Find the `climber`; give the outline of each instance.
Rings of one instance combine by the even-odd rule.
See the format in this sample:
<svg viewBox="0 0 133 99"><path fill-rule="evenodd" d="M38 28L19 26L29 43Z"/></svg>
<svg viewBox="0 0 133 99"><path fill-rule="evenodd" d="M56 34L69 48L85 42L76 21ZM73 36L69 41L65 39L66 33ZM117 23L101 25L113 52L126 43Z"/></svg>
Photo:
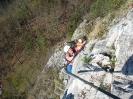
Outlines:
<svg viewBox="0 0 133 99"><path fill-rule="evenodd" d="M85 40L83 43L81 39L77 40L79 41L75 46L74 48L69 47L71 46L66 45L64 48L65 55L65 59L66 59L68 63L67 67L67 71L71 72L72 68L72 63L73 65L74 60L73 60L75 56L78 52L78 51L82 49L84 44L87 42Z"/></svg>
<svg viewBox="0 0 133 99"><path fill-rule="evenodd" d="M66 45L64 48L65 55L65 59L66 59L68 63L67 67L67 71L71 72L72 68L73 60L75 54L74 51L70 46Z"/></svg>
<svg viewBox="0 0 133 99"><path fill-rule="evenodd" d="M80 39L79 38L77 45L76 43L75 51L77 52L83 48L83 46L86 42L85 40L84 42Z"/></svg>

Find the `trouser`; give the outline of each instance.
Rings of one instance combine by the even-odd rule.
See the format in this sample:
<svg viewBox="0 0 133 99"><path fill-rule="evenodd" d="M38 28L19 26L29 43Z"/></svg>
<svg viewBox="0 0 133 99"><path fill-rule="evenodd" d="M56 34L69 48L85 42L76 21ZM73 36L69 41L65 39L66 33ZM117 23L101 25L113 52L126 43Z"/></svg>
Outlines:
<svg viewBox="0 0 133 99"><path fill-rule="evenodd" d="M72 65L68 65L67 67L67 71L70 72L72 71Z"/></svg>

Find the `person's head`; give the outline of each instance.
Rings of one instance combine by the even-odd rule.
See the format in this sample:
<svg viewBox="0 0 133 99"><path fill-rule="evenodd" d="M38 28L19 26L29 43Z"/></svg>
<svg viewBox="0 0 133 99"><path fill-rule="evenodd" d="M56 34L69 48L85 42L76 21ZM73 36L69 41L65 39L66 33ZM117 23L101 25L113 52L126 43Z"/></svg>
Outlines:
<svg viewBox="0 0 133 99"><path fill-rule="evenodd" d="M70 48L70 46L66 45L64 48L64 52L67 53Z"/></svg>
<svg viewBox="0 0 133 99"><path fill-rule="evenodd" d="M80 39L79 38L78 42L82 43L82 40Z"/></svg>
<svg viewBox="0 0 133 99"><path fill-rule="evenodd" d="M67 53L68 52L69 53L73 53L73 51L71 47L67 45L64 47L64 52Z"/></svg>

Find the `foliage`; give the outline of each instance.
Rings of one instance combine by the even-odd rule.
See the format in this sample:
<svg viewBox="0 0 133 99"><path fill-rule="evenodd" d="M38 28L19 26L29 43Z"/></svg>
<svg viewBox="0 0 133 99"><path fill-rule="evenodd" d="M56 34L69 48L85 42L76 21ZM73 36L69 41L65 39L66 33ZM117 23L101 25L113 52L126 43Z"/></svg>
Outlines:
<svg viewBox="0 0 133 99"><path fill-rule="evenodd" d="M81 94L82 94L82 98L85 99L86 95L86 92L82 91Z"/></svg>
<svg viewBox="0 0 133 99"><path fill-rule="evenodd" d="M37 44L36 42L38 48L42 51L43 49L44 51L44 47L46 46L46 38L42 36L41 37L41 33L38 28L36 31L37 35L37 39L36 40Z"/></svg>
<svg viewBox="0 0 133 99"><path fill-rule="evenodd" d="M105 83L104 85L103 82L101 82L99 87L102 89L107 91L110 92L110 90L111 86Z"/></svg>
<svg viewBox="0 0 133 99"><path fill-rule="evenodd" d="M69 19L68 28L68 32L69 36L72 36L74 31L75 30L77 26L77 22L79 18L79 13L78 12L74 12Z"/></svg>
<svg viewBox="0 0 133 99"><path fill-rule="evenodd" d="M36 41L33 39L32 38L28 33L29 32L24 32L23 39L22 37L23 41L22 39L22 44L26 50L26 51L31 52L29 51L34 51L35 49L36 43L33 43Z"/></svg>
<svg viewBox="0 0 133 99"><path fill-rule="evenodd" d="M23 33L23 37L21 37L22 40L21 45L27 50L25 51L31 52L37 50L43 51L46 46L46 38L42 36L39 29L38 30L37 28L36 33L35 35L31 35L27 32L25 32Z"/></svg>
<svg viewBox="0 0 133 99"><path fill-rule="evenodd" d="M93 58L84 56L81 60L85 63L88 63L93 60Z"/></svg>
<svg viewBox="0 0 133 99"><path fill-rule="evenodd" d="M104 85L103 86L103 82L100 83L100 88L104 90L106 89Z"/></svg>
<svg viewBox="0 0 133 99"><path fill-rule="evenodd" d="M114 69L115 65L116 60L117 62L116 56L112 55L111 54L111 59L109 61L111 64L111 68Z"/></svg>
<svg viewBox="0 0 133 99"><path fill-rule="evenodd" d="M47 38L48 38L50 42L51 38L52 35L54 40L55 39L55 35L59 38L58 39L62 37L63 36L58 33L54 31L59 31L58 28L53 27L48 24L50 19L59 17L61 15L57 16L58 11L59 13L62 9L59 11L56 9L53 10L54 4L56 4L57 0L39 0L41 1L35 0L21 0L17 1L15 0L14 3L9 6L9 8L4 9L0 9L0 13L4 14L0 15L1 20L1 15L3 19L4 18L1 22L4 22L0 26L2 35L0 40L2 41L3 45L3 49L6 49L8 44L10 47L9 57L11 57L13 61L14 59L16 64L17 62L18 63L16 58L14 58L14 53L17 54L18 58L20 60L24 58L26 60L24 65L21 64L20 67L17 63L15 66L15 72L11 72L9 76L3 81L5 82L3 85L4 91L4 95L5 99L13 99L17 98L24 99L26 98L20 98L22 93L24 92L28 93L28 91L32 89L37 79L37 75L39 75L38 70L40 73L40 66L44 65L46 64L42 63L48 58L40 58L44 48L46 48L47 42ZM34 23L39 15L40 14L44 14L47 16L45 17L47 22L41 20L43 24L43 25L40 26L40 22L38 22L39 24ZM45 76L46 80L50 78L53 80L52 77L57 77L58 73L56 72L51 73L52 71L50 72L45 72L47 73ZM51 27L49 28L53 31L52 32L51 34L46 32L47 28L45 31L44 29L47 24ZM3 66L5 68L1 70L3 70L8 67L12 67L13 68L12 64L6 64L6 61L10 61L4 57L7 60L2 63L5 63ZM15 44L16 43L21 45L18 46L21 46L17 51L12 48ZM47 85L47 89L54 89L55 85L52 83L51 85ZM33 65L28 64L27 59L31 64L31 60L36 61L37 60L36 64L32 64ZM60 20L55 21L58 23L54 23L53 19L52 21L57 27ZM35 50L40 50L37 52L41 55L36 55ZM22 52L21 53L17 53L18 51L22 50ZM4 50L5 52L7 56L7 52L9 51L5 50ZM16 35L20 34L19 37L16 37L15 33ZM43 56L47 57L47 54L43 55ZM47 91L46 94L50 93L51 92ZM49 12L47 12L47 9L50 9ZM42 5L46 4L45 5L47 6L40 6ZM35 68L31 67L33 66L37 67ZM19 69L19 72L17 72L17 69ZM10 80L11 81L6 80L9 78ZM64 31L63 33L61 32L64 36ZM10 85L11 87L12 85L11 90L10 89ZM7 38L10 37L11 39ZM57 12L56 13L52 13L55 12ZM42 61L39 60L43 60L43 62ZM46 9L45 11L43 10ZM32 19L34 18L35 20ZM34 26L32 27L33 24ZM30 25L30 30L29 28ZM55 28L54 30L52 29ZM55 43L57 42L52 42Z"/></svg>
<svg viewBox="0 0 133 99"><path fill-rule="evenodd" d="M36 80L36 74L38 74L34 71L38 70L37 67L38 66L32 66L32 67L28 64L19 65L22 66L16 69L15 68L15 72L11 72L9 76L5 79L3 87L6 92L6 94L5 92L3 96L4 98L5 99L12 99L12 98L9 97L14 97L13 99L15 98L15 97L17 98L21 98L19 97L25 96L26 98L26 94L24 94L27 90L28 87L29 89L33 87Z"/></svg>
<svg viewBox="0 0 133 99"><path fill-rule="evenodd" d="M31 17L31 13L32 13L30 8L29 7L26 3L21 3L17 5L16 4L16 8L12 7L12 12L14 13L11 13L12 16L18 20L19 20L20 24L23 25L28 21L28 19L32 18Z"/></svg>
<svg viewBox="0 0 133 99"><path fill-rule="evenodd" d="M93 3L90 8L90 11L88 17L89 20L92 20L98 17L103 17L112 11L117 9L127 0L112 0L114 1L110 0L97 0L94 2Z"/></svg>

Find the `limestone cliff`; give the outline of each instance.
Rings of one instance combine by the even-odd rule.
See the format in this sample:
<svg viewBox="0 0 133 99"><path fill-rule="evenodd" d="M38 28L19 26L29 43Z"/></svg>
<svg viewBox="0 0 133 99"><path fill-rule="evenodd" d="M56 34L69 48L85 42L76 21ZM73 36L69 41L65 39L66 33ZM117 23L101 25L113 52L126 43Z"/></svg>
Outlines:
<svg viewBox="0 0 133 99"><path fill-rule="evenodd" d="M91 41L86 44L85 49L78 54L74 61L72 73L86 80L87 81L92 83L100 88L105 90L116 96L117 96L122 99L132 99L133 97L133 49L133 45L132 47L133 41L133 13L133 9L129 9L129 10L126 16L120 20L114 19L117 20L117 24L115 24L111 27L109 28L109 32L105 35L104 35L102 39L96 39ZM70 80L69 86L67 86L67 93L66 97L69 98L69 97L73 97L76 99L110 99L110 97L88 85L79 80L75 78L71 77ZM85 63L81 61L83 57L90 57L93 59L89 63ZM76 31L74 35L79 34ZM90 50L92 46L93 46L93 50Z"/></svg>
<svg viewBox="0 0 133 99"><path fill-rule="evenodd" d="M100 38L94 39L90 41L85 45L84 50L83 50L75 57L73 66L72 71L72 73L91 83L96 86L122 99L133 99L133 48L132 44L133 44L133 13L133 8L129 8L127 13L125 13L125 17L121 18L116 18L111 22L109 27L108 28L108 33L107 33ZM61 95L59 94L62 99L109 99L111 98L107 95L90 86L79 80L69 75L69 76L63 72L63 69L60 70L62 71L58 74L64 79L64 83L65 87L62 94ZM65 40L57 48L51 57L46 65L48 67L54 67L52 68L59 67L63 67L65 62L63 49ZM86 35L86 31L85 26L89 24L85 19L78 27L75 31L72 38L70 39L73 40L79 38L82 36ZM91 58L91 60L86 63L82 60L85 58ZM44 91L42 88L42 93L38 94L43 97L43 93ZM40 81L43 80L41 77L39 77ZM44 73L44 71L42 71L42 76Z"/></svg>

